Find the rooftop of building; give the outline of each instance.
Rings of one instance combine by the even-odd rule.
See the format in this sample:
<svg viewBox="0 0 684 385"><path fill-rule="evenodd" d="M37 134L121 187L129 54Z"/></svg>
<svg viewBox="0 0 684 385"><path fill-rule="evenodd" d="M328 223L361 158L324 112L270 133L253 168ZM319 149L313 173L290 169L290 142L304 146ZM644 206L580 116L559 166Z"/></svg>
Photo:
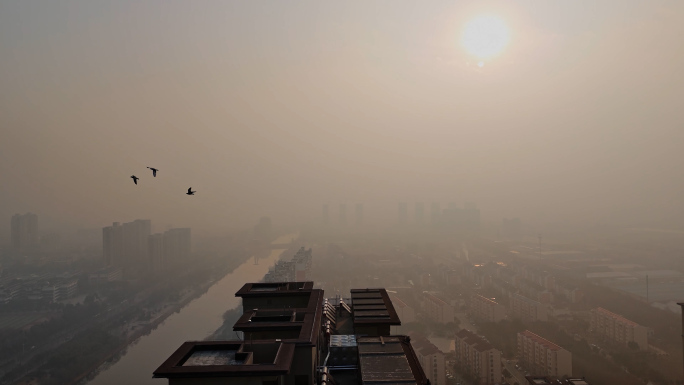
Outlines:
<svg viewBox="0 0 684 385"><path fill-rule="evenodd" d="M486 303L492 305L499 305L497 302L492 299L488 298L478 294L474 294L473 297L473 299L475 299L481 302Z"/></svg>
<svg viewBox="0 0 684 385"><path fill-rule="evenodd" d="M600 307L596 309L597 312L612 318L626 324L633 326L641 326L635 322L628 319L618 314L612 312L606 309Z"/></svg>
<svg viewBox="0 0 684 385"><path fill-rule="evenodd" d="M395 295L391 295L391 300L393 304L396 308L405 308L409 306L404 302L397 296Z"/></svg>
<svg viewBox="0 0 684 385"><path fill-rule="evenodd" d="M384 288L371 288L367 289L351 289L351 297L353 321L354 325L380 324L395 325L400 325L401 323L392 302Z"/></svg>
<svg viewBox="0 0 684 385"><path fill-rule="evenodd" d="M443 354L443 352L435 345L426 338L422 333L416 332L412 332L408 334L411 338L411 344L416 352L420 352L421 356L425 356L439 353Z"/></svg>
<svg viewBox="0 0 684 385"><path fill-rule="evenodd" d="M591 385L583 378L566 378L568 379L551 377L535 376L527 376L525 377L529 385Z"/></svg>
<svg viewBox="0 0 684 385"><path fill-rule="evenodd" d="M251 342L235 341L205 341L185 342L158 368L153 373L154 378L183 378L212 377L243 377L287 374L290 369L294 355L295 345L291 343L277 341L255 341Z"/></svg>
<svg viewBox="0 0 684 385"><path fill-rule="evenodd" d="M317 336L317 332L321 327L324 298L323 297L323 291L319 289L313 289L307 293L310 295L307 307L303 308L265 309L245 309L243 314L233 326L233 330L257 334L267 332L271 335L280 337L281 340L285 341L311 345L315 343Z"/></svg>
<svg viewBox="0 0 684 385"><path fill-rule="evenodd" d="M424 293L425 298L436 304L440 306L448 306L448 305L445 301L434 295L428 292L424 292L423 295Z"/></svg>
<svg viewBox="0 0 684 385"><path fill-rule="evenodd" d="M427 384L428 381L410 344L410 337L404 336L393 336L381 337L361 337L357 339L361 384L368 385L416 384L420 385Z"/></svg>
<svg viewBox="0 0 684 385"><path fill-rule="evenodd" d="M463 341L474 349L480 352L484 352L495 348L481 336L474 333L466 329L462 329L455 334L458 339Z"/></svg>
<svg viewBox="0 0 684 385"><path fill-rule="evenodd" d="M545 346L549 349L554 351L565 350L556 344L532 332L528 330L524 330L526 331L520 332L518 334L526 337L533 340L537 343Z"/></svg>
<svg viewBox="0 0 684 385"><path fill-rule="evenodd" d="M516 292L513 296L513 297L522 301L529 304L534 305L540 305L542 304L538 301L532 299L521 294L517 293Z"/></svg>
<svg viewBox="0 0 684 385"><path fill-rule="evenodd" d="M279 296L300 295L298 294L307 295L313 290L313 282L307 281L305 282L284 282L262 283L247 283L234 295L237 297L260 297Z"/></svg>

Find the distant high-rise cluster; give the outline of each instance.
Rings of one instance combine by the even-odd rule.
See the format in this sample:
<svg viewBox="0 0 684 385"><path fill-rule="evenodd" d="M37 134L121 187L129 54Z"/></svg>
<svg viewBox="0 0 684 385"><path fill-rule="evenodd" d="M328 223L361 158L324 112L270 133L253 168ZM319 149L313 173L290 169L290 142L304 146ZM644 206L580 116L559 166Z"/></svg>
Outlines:
<svg viewBox="0 0 684 385"><path fill-rule="evenodd" d="M13 215L11 219L11 241L12 247L16 250L24 250L36 247L38 244L38 218L36 214L28 213L23 215L19 214Z"/></svg>
<svg viewBox="0 0 684 385"><path fill-rule="evenodd" d="M270 217L262 217L254 228L254 237L260 241L267 242L271 240L272 232L272 222Z"/></svg>
<svg viewBox="0 0 684 385"><path fill-rule="evenodd" d="M159 271L166 265L189 259L191 246L191 230L187 228L180 228L170 229L162 234L151 234L151 220L143 220L139 219L132 222L122 224L115 222L110 226L103 228L103 255L105 264L130 270L148 270Z"/></svg>
<svg viewBox="0 0 684 385"><path fill-rule="evenodd" d="M151 220L143 220L139 219L132 222L121 224L115 221L112 226L103 228L103 256L106 264L121 267L129 267L142 265L147 262L148 250L147 244L149 235L151 234Z"/></svg>

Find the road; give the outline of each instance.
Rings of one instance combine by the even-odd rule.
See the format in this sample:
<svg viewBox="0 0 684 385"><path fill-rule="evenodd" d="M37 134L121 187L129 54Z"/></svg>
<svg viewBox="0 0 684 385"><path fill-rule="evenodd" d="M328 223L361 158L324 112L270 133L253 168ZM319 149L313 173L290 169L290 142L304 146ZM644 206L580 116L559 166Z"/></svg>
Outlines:
<svg viewBox="0 0 684 385"><path fill-rule="evenodd" d="M505 369L511 374L514 381L519 383L521 385L526 384L527 382L524 375L521 371L515 368L515 361L505 360L507 359L502 359L502 363Z"/></svg>

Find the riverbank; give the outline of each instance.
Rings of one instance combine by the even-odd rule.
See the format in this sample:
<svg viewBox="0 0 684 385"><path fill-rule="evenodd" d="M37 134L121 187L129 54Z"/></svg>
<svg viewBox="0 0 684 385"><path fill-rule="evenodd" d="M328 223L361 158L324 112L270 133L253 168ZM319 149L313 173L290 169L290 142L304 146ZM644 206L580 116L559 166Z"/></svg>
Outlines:
<svg viewBox="0 0 684 385"><path fill-rule="evenodd" d="M203 295L190 301L181 309L176 310L162 322L154 327L152 322L145 329L146 335L140 336L125 349L125 354L116 355L84 379L90 379L89 385L107 385L124 382L130 385L158 385L160 381L152 379L151 374L184 341L203 340L221 327L226 309L235 309L241 301L233 295L244 283L260 281L267 272L269 268L289 245L283 245L283 249L262 248L263 255L258 258L246 258L240 266L216 282L210 286ZM138 333L144 332L141 327ZM163 311L168 315L168 309ZM188 299L184 297L184 302Z"/></svg>
<svg viewBox="0 0 684 385"><path fill-rule="evenodd" d="M151 333L170 316L180 311L191 302L205 294L210 288L226 276L234 271L240 265L237 265L223 274L202 285L184 296L177 304L167 306L158 315L148 322L145 326L138 328L128 336L128 338L118 346L110 351L96 364L92 366L67 384L70 385L85 384L96 376L102 371L114 364L122 357L122 353L131 345L136 343L139 339Z"/></svg>

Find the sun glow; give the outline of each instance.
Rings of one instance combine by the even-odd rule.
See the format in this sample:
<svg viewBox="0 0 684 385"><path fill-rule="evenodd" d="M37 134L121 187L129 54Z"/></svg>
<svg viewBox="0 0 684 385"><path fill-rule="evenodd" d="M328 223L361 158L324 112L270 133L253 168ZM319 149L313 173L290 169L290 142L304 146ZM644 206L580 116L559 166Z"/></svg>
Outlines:
<svg viewBox="0 0 684 385"><path fill-rule="evenodd" d="M477 17L466 24L462 36L461 42L464 48L472 55L481 60L491 58L502 52L508 43L510 39L509 31L505 23L499 17L487 15Z"/></svg>

